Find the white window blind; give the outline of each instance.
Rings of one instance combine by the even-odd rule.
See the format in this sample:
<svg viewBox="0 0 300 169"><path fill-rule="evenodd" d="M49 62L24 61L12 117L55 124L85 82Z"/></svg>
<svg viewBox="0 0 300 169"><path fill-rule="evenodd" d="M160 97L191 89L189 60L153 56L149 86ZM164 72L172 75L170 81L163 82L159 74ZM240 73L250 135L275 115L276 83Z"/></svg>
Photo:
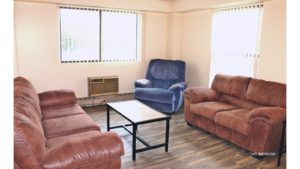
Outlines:
<svg viewBox="0 0 300 169"><path fill-rule="evenodd" d="M136 12L122 11L110 11L98 9L81 8L61 7L60 15L61 45L61 63L86 62L101 62L132 61L137 61L139 57L138 56L139 47L138 42L138 37L139 33L138 28L138 15Z"/></svg>
<svg viewBox="0 0 300 169"><path fill-rule="evenodd" d="M66 9L62 8L61 11L61 53L61 60L67 62L75 61L96 60L100 59L99 51L100 51L99 41L100 35L99 31L100 29L99 11L86 10L70 9Z"/></svg>
<svg viewBox="0 0 300 169"><path fill-rule="evenodd" d="M209 85L211 85L215 75L219 73L227 74L232 75L241 75L253 77L255 76L256 66L258 61L259 51L259 44L260 38L261 24L262 4L257 4L255 5L245 6L241 7L218 10L213 13L212 22L211 52L210 77L209 81Z"/></svg>
<svg viewBox="0 0 300 169"><path fill-rule="evenodd" d="M137 15L134 13L112 12L108 11L103 11L102 14L102 58L103 61L133 61L137 59Z"/></svg>

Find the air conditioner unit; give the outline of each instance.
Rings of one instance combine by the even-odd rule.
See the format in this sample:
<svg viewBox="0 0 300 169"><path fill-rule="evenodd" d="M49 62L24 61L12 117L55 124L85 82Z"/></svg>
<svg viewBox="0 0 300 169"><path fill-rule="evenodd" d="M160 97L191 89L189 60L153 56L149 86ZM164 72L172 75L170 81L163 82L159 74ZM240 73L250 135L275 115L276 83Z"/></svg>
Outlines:
<svg viewBox="0 0 300 169"><path fill-rule="evenodd" d="M107 76L103 77L88 77L88 96L98 96L112 94L117 94L118 92L118 76Z"/></svg>

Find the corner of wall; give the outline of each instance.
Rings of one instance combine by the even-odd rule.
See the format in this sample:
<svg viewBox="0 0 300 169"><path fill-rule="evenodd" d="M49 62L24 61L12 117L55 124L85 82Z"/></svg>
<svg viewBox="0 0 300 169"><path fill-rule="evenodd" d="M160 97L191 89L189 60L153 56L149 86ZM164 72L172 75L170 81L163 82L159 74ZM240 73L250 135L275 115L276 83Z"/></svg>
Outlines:
<svg viewBox="0 0 300 169"><path fill-rule="evenodd" d="M169 59L182 59L182 44L181 46L182 38L182 14L180 13L169 13L168 16L168 25L167 44L167 54Z"/></svg>

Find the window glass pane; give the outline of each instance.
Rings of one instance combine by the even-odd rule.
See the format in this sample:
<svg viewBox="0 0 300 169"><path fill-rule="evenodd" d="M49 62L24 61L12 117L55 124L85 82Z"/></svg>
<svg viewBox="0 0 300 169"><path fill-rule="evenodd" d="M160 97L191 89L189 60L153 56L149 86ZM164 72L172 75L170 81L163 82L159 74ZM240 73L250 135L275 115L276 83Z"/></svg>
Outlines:
<svg viewBox="0 0 300 169"><path fill-rule="evenodd" d="M99 11L84 10L72 9L67 9L61 8L61 61L72 61L95 60L99 60L99 41L100 33L99 24L100 22Z"/></svg>
<svg viewBox="0 0 300 169"><path fill-rule="evenodd" d="M102 38L101 49L102 47L101 54L101 61L135 61L137 56L137 14L133 13L115 12L106 11L102 11L102 20L101 24L102 28L101 27Z"/></svg>
<svg viewBox="0 0 300 169"><path fill-rule="evenodd" d="M257 60L259 45L260 30L261 8L257 7L255 8L249 8L245 9L233 10L218 11L213 14L212 23L211 55L211 59L209 84L210 86L216 74L220 73L232 75L241 75L253 77L255 70L255 65Z"/></svg>

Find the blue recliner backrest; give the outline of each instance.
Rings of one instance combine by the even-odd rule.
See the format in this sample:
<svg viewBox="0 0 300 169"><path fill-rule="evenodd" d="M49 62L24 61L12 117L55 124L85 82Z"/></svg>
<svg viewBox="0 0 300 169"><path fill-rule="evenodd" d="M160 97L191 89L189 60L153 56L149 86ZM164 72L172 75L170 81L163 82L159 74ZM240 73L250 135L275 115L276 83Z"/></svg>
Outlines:
<svg viewBox="0 0 300 169"><path fill-rule="evenodd" d="M147 72L146 77L146 79L150 80L152 84L152 87L168 89L170 86L178 82L185 82L185 61L175 60L154 59L150 61Z"/></svg>

